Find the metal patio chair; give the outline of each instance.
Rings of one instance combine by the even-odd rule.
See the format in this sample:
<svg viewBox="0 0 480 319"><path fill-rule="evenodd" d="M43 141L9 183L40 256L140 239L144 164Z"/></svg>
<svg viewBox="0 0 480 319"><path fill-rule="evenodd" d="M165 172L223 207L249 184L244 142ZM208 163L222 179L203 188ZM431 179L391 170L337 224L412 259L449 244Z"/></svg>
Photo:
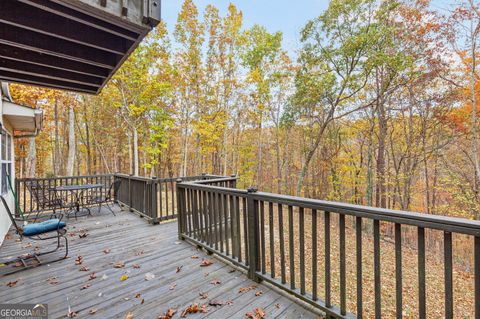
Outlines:
<svg viewBox="0 0 480 319"><path fill-rule="evenodd" d="M48 210L52 210L53 214L49 218L57 217L57 210L59 209L61 210L69 208L62 199L57 196L57 194L51 192L51 190L47 188L43 185L34 180L26 182L27 189L29 190L32 200L36 201L37 207L37 215L42 212Z"/></svg>
<svg viewBox="0 0 480 319"><path fill-rule="evenodd" d="M114 201L114 195L117 194L120 188L122 180L118 179L115 179L110 185L107 191L105 192L101 192L99 195L95 194L91 196L87 199L87 203L92 205L98 205L98 212L102 211L101 210L102 205L105 205L115 217L116 215L111 206L110 206Z"/></svg>
<svg viewBox="0 0 480 319"><path fill-rule="evenodd" d="M23 270L39 266L43 264L42 260L38 257L47 255L58 251L61 246L61 237L65 242L65 254L58 258L46 261L47 264L65 259L68 255L68 240L66 236L67 230L65 229L66 223L61 221L63 214L57 219L51 219L41 222L36 222L30 223L31 219L27 217L19 218L14 217L4 197L0 195L1 202L6 210L11 221L15 229L21 240L26 237L35 241L43 241L52 239L56 239L57 244L53 250L29 253L7 261L0 261L0 270L13 264L13 270L6 273L2 271L1 274L4 275L11 274ZM36 221L36 216L32 219Z"/></svg>

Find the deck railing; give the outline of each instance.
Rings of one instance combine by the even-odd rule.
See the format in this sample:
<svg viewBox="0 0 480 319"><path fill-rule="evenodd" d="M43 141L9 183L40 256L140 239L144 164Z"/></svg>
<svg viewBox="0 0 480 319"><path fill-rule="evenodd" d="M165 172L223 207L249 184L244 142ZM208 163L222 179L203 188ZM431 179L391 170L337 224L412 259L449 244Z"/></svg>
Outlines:
<svg viewBox="0 0 480 319"><path fill-rule="evenodd" d="M226 259L247 271L252 280L268 282L323 311L330 317L340 318L385 317L385 303L381 300L386 292L395 304L388 317L402 318L405 314L404 305L414 303L416 307L415 314L409 313L410 317L427 318L427 292L441 287L427 287L426 272L426 232L439 232L443 240L443 273L432 274L443 279L443 298L445 318L461 317L454 310L453 251L452 236L457 236L470 245L469 253L473 260L472 275L474 281L470 287L463 287L465 295L473 296L473 304L467 317L480 318L480 222L463 219L383 209L260 192L253 188L246 190L232 188L228 178L214 183L180 182L176 184L178 197L179 217L179 237L190 241ZM402 244L402 236L408 229L412 234L412 227L417 239L417 246L413 253L417 255L417 265L405 264L401 254L407 250ZM404 277L402 271L415 266L418 268L415 280L415 294L405 294L403 285ZM385 242L381 231L390 226L394 230L391 265L384 262ZM391 292L382 287L387 278L381 270L393 269L394 284ZM364 286L369 272L373 273L373 293L368 294ZM353 274L347 286L347 267L354 267ZM354 244L346 248L347 230ZM368 245L373 238L373 253ZM347 266L347 253L351 261ZM323 267L323 272L319 272L319 265Z"/></svg>
<svg viewBox="0 0 480 319"><path fill-rule="evenodd" d="M98 196L107 191L115 180L121 180L120 186L117 192L113 195L116 202L143 217L148 221L152 223L157 223L166 220L177 218L176 197L176 182L178 178L151 178L122 174L110 174L79 176L52 177L46 178L20 178L15 180L15 190L17 202L16 209L17 216L22 212L26 214L41 212L50 212L53 208L47 204L55 197L53 190L56 186L91 184L103 184L104 188L98 188L91 190L93 196ZM203 174L196 176L181 177L185 181L197 181L201 182L216 179L220 177L216 175ZM74 193L65 193L63 199L67 201L74 201ZM35 190L28 185L35 185ZM50 200L45 200L45 197L51 197Z"/></svg>

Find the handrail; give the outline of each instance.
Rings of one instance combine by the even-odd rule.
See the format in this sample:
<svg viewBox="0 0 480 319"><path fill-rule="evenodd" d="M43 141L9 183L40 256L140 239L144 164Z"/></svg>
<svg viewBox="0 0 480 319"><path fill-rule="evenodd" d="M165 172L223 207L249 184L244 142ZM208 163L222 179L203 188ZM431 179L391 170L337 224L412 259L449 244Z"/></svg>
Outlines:
<svg viewBox="0 0 480 319"><path fill-rule="evenodd" d="M473 255L474 295L473 311L476 319L480 319L480 221L387 209L262 192L258 192L255 188L243 190L221 185L210 185L205 181L177 182L177 194L179 238L188 240L228 260L237 266L246 270L253 281L266 281L323 311L332 318L361 318L365 313L364 304L368 302L373 305L374 314L369 315L378 318L382 318L382 284L383 280L381 250L390 247L394 248L395 282L394 304L397 318L402 318L404 304L414 298L418 308L418 318L425 318L427 311L427 269L426 248L427 230L443 231L443 237L443 266L445 318L454 318L453 286L454 282L453 244L452 235L471 236L473 243L468 252ZM403 281L402 236L407 231L411 233L412 229L407 227L415 227L417 237L416 248L418 262L417 297L403 295ZM347 231L352 232L355 239L356 295L347 294L347 257L346 245ZM373 277L374 294L366 301L363 285L364 259L367 255L373 259ZM323 242L323 286L326 292L322 299L319 295L318 271L320 236ZM332 233L338 234L339 266L337 275L332 274ZM381 224L394 230L393 246L384 247ZM373 252L365 251L361 243L373 237ZM347 216L352 219L354 229L348 230L346 225ZM340 303L334 303L332 296L335 290L340 295ZM354 312L347 311L347 300L355 304ZM339 279L338 286L332 286L332 281ZM307 250L311 256L308 260L305 256ZM319 223L324 228L319 230ZM307 279L310 286L307 290Z"/></svg>

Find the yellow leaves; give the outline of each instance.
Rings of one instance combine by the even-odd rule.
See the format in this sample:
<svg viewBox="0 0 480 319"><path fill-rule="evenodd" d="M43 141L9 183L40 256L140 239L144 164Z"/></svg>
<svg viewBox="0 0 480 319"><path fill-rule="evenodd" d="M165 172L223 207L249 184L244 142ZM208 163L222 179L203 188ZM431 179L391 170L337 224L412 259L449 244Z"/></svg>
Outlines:
<svg viewBox="0 0 480 319"><path fill-rule="evenodd" d="M122 282L127 280L129 277L127 274L125 274L120 277L120 281L122 281Z"/></svg>

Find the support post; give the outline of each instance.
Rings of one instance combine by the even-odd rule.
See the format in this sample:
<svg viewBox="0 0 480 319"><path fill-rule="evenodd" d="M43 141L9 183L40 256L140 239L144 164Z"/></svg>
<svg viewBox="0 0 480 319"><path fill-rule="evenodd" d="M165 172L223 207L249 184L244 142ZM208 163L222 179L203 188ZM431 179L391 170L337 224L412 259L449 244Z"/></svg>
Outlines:
<svg viewBox="0 0 480 319"><path fill-rule="evenodd" d="M260 253L259 249L260 245L259 240L259 226L258 201L254 199L253 193L257 192L257 187L250 187L246 190L248 191L247 204L247 224L249 259L249 264L248 275L250 279L256 282L260 282L261 280L257 275L257 273L260 269Z"/></svg>
<svg viewBox="0 0 480 319"><path fill-rule="evenodd" d="M185 200L184 193L184 189L178 186L182 183L182 179L177 179L176 182L177 205L177 217L178 233L178 237L180 240L184 240L183 233L183 224L184 212L183 207L184 209L183 201Z"/></svg>
<svg viewBox="0 0 480 319"><path fill-rule="evenodd" d="M158 198L157 185L157 177L153 176L151 180L151 205L152 223L154 224L158 224L159 222L158 218L157 205Z"/></svg>
<svg viewBox="0 0 480 319"><path fill-rule="evenodd" d="M235 179L231 181L231 188L235 188L237 187L236 185L237 179L236 181L237 175L235 174L231 174L233 175L229 175L233 178L235 178Z"/></svg>
<svg viewBox="0 0 480 319"><path fill-rule="evenodd" d="M131 184L132 179L131 179L133 175L134 174L130 174L129 177L128 182L129 180L128 186L129 184L129 202L128 200L129 210L131 212L133 212L133 207L132 209L133 204L132 199L133 199L132 192L133 190Z"/></svg>

